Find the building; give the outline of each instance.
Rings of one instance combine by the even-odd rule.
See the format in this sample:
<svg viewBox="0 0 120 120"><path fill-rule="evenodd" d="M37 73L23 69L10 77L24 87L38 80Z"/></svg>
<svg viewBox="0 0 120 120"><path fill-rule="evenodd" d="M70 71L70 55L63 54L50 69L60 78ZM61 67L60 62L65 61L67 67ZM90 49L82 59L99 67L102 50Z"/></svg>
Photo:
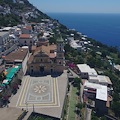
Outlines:
<svg viewBox="0 0 120 120"><path fill-rule="evenodd" d="M47 74L58 73L62 73L64 69L64 45L63 40L60 36L57 40L57 45L54 44L50 45L49 46L49 41L44 37L39 37L38 41L36 46L32 46L32 54L29 59L28 64L28 74Z"/></svg>
<svg viewBox="0 0 120 120"><path fill-rule="evenodd" d="M1 65L0 68L0 73L2 73L5 69L5 65Z"/></svg>
<svg viewBox="0 0 120 120"><path fill-rule="evenodd" d="M77 67L78 67L79 75L80 75L82 79L89 79L89 76L93 77L98 75L97 74L97 73L94 68L90 68L89 65L85 64L78 64Z"/></svg>
<svg viewBox="0 0 120 120"><path fill-rule="evenodd" d="M25 75L27 68L27 63L29 56L29 51L28 47L24 46L25 47L20 47L20 48L12 52L5 57L6 68L7 67L11 67L13 65L21 64L22 66L23 72Z"/></svg>
<svg viewBox="0 0 120 120"><path fill-rule="evenodd" d="M90 81L85 81L84 87L84 91L83 94L84 98L88 98L94 101L95 101L95 107L94 105L97 114L100 115L102 115L107 114L108 110L109 106L110 108L110 103L112 100L112 98L109 94L107 86L102 85L94 83L88 82Z"/></svg>
<svg viewBox="0 0 120 120"><path fill-rule="evenodd" d="M114 68L118 70L119 72L120 70L120 65L118 64L113 66L115 67Z"/></svg>
<svg viewBox="0 0 120 120"><path fill-rule="evenodd" d="M32 46L33 44L33 36L30 34L21 34L19 38L19 45L22 46Z"/></svg>
<svg viewBox="0 0 120 120"><path fill-rule="evenodd" d="M0 52L4 51L6 48L5 44L6 46L6 44L9 40L9 33L7 32L0 32Z"/></svg>
<svg viewBox="0 0 120 120"><path fill-rule="evenodd" d="M21 28L22 34L31 34L32 32L32 27L30 26L25 26Z"/></svg>
<svg viewBox="0 0 120 120"><path fill-rule="evenodd" d="M78 64L77 67L78 67L79 75L80 75L82 79L87 79L90 83L94 83L102 85L104 85L110 88L110 90L114 90L112 88L112 83L109 77L107 76L102 75L98 75L95 69L94 68L90 68L87 64Z"/></svg>
<svg viewBox="0 0 120 120"><path fill-rule="evenodd" d="M83 47L75 42L77 41L71 41L70 44L71 47L80 51L82 48Z"/></svg>

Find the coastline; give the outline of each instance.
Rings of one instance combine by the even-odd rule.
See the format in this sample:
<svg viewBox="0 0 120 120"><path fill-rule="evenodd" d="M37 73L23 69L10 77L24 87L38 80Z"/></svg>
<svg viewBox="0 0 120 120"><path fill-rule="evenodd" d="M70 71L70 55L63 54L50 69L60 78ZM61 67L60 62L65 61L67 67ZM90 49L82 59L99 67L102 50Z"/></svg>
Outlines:
<svg viewBox="0 0 120 120"><path fill-rule="evenodd" d="M95 39L95 40L100 42L109 46L114 46L112 47L118 46L118 49L120 49L120 39L119 35L120 31L120 24L118 23L120 19L119 13L114 14L106 13L98 13L100 14L94 13L45 13L53 19L55 19L59 20L60 23L64 25L68 28L70 29L74 29L79 32L86 35L90 38ZM113 20L107 20L111 18ZM107 14L107 18L106 16ZM117 17L114 17L115 16ZM118 22L115 22L116 21Z"/></svg>

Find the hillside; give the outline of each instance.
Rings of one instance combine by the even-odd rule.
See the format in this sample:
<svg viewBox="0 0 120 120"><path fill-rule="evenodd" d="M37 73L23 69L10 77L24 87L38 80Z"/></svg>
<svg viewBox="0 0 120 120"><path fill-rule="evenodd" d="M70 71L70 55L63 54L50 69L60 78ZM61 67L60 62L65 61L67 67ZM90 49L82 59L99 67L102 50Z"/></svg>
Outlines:
<svg viewBox="0 0 120 120"><path fill-rule="evenodd" d="M83 63L87 64L91 67L96 69L96 70L101 72L102 70L102 75L104 75L109 76L113 84L114 93L113 96L113 101L109 110L110 110L110 114L120 117L120 72L119 70L113 69L114 68L114 64L119 64L120 66L120 53L116 47L108 47L107 45L103 45L103 44L99 42L89 38L87 38L87 42L89 41L90 44L83 46L84 50L83 51L79 51L75 49L71 48L67 41L66 40L65 49L65 57L68 62L68 63L72 63L76 65L79 64L83 64ZM24 23L23 19L23 15L28 22L34 22L39 23L43 20L41 19L48 19L52 20L51 18L39 10L26 0L0 0L0 28L4 27L13 26ZM77 40L81 40L81 42L85 42L81 39L83 36L79 34L78 33L77 31L68 29L67 27L61 24L56 20L55 20L57 24L52 28L53 36L54 37L49 38L50 44L55 43L59 33L61 33L62 36L65 41L68 37L71 37L71 34L74 34L74 39Z"/></svg>
<svg viewBox="0 0 120 120"><path fill-rule="evenodd" d="M51 18L49 17L45 14L40 11L31 4L27 1L29 0L21 0L23 1L17 0L0 0L0 27L5 26L14 26L18 24L21 24L22 22L22 15L28 13L26 12L32 13L37 15L35 17L31 15L28 20L29 22L33 21L31 22L40 22L41 20L42 19Z"/></svg>

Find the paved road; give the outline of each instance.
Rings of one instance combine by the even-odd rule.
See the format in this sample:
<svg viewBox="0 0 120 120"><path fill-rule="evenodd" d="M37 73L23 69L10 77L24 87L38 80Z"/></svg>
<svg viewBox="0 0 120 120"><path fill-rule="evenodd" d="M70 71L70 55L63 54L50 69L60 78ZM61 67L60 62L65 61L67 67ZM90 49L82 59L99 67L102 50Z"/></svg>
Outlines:
<svg viewBox="0 0 120 120"><path fill-rule="evenodd" d="M5 56L16 49L18 47L15 43L13 46L3 52L0 52L0 57L4 56L5 54Z"/></svg>
<svg viewBox="0 0 120 120"><path fill-rule="evenodd" d="M7 107L3 108L0 108L0 120L17 120L17 119L23 112L21 109L10 107L7 108Z"/></svg>
<svg viewBox="0 0 120 120"><path fill-rule="evenodd" d="M80 99L83 104L83 93L84 85L80 84L81 87L80 92Z"/></svg>
<svg viewBox="0 0 120 120"><path fill-rule="evenodd" d="M88 108L86 108L86 119L84 120L91 120L91 113L92 109Z"/></svg>

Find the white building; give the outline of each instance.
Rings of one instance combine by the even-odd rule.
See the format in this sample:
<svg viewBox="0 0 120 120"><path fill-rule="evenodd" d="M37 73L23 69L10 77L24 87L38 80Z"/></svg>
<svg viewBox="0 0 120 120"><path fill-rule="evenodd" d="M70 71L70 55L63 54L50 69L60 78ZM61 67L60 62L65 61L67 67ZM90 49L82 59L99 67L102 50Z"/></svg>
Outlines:
<svg viewBox="0 0 120 120"><path fill-rule="evenodd" d="M6 44L9 40L9 33L7 32L0 32L0 52L5 50L5 46Z"/></svg>
<svg viewBox="0 0 120 120"><path fill-rule="evenodd" d="M96 69L90 68L90 66L86 64L78 64L77 66L79 70L79 75L80 73L81 78L86 79L90 78L88 77L91 76L92 77L97 76L97 72L94 70Z"/></svg>
<svg viewBox="0 0 120 120"><path fill-rule="evenodd" d="M82 49L82 46L77 44L75 41L71 41L70 44L71 47L75 49L80 50Z"/></svg>

